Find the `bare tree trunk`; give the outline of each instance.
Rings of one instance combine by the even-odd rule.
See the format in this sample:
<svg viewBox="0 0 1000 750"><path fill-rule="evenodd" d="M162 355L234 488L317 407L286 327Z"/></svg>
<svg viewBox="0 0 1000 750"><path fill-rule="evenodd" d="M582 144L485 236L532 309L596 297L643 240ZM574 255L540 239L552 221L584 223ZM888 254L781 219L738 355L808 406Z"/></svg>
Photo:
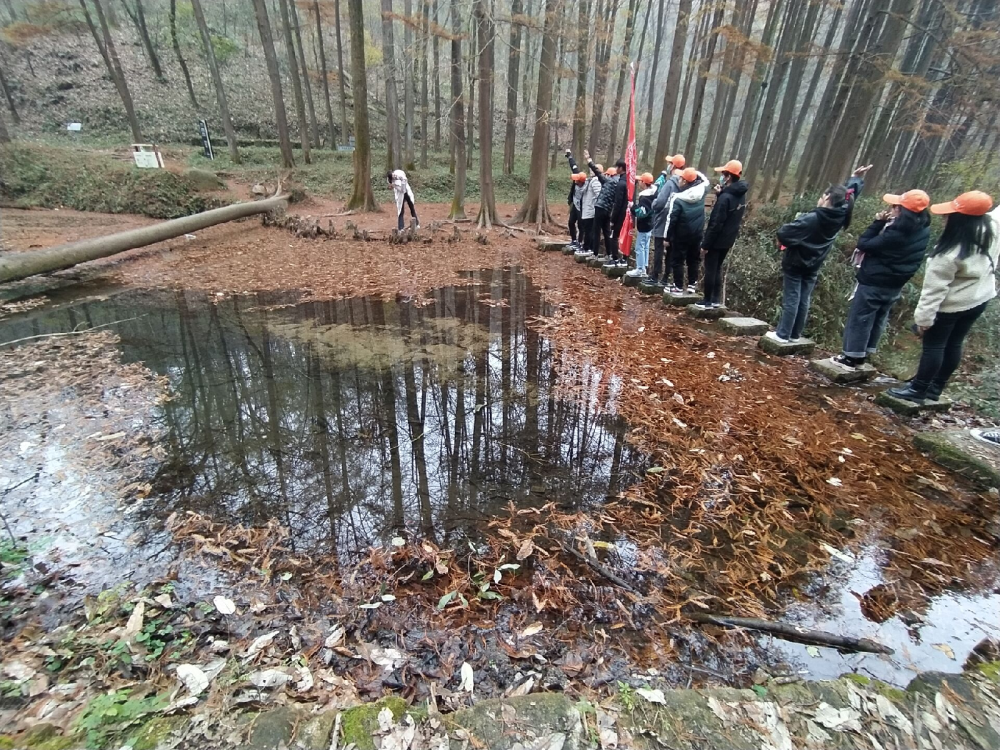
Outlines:
<svg viewBox="0 0 1000 750"><path fill-rule="evenodd" d="M128 5L127 0L122 0L122 5L132 21L139 35L141 43L155 75L156 79L160 82L166 81L159 59L151 40L146 23L142 0L134 0L135 4L134 10Z"/></svg>
<svg viewBox="0 0 1000 750"><path fill-rule="evenodd" d="M478 59L479 97L479 127L480 143L479 162L481 199L479 213L477 219L477 227L488 229L493 225L500 223L495 203L492 163L494 61L494 37L493 0L476 0L474 8L478 27L477 32L479 51Z"/></svg>
<svg viewBox="0 0 1000 750"><path fill-rule="evenodd" d="M543 33L539 66L534 136L532 141L531 168L527 196L514 218L514 223L529 223L538 226L552 221L547 205L547 193L549 129L556 53L556 39L560 31L563 0L546 0Z"/></svg>
<svg viewBox="0 0 1000 750"><path fill-rule="evenodd" d="M640 74L641 66L650 17L652 14L652 4L647 5L636 58L637 69L636 73L637 77L636 82ZM629 121L627 116L624 125L622 143L620 153L624 155L628 147L629 129Z"/></svg>
<svg viewBox="0 0 1000 750"><path fill-rule="evenodd" d="M615 162L616 158L615 150L617 146L617 131L622 108L628 106L623 103L623 97L626 75L628 73L636 10L638 5L638 0L628 0L625 33L622 50L623 63L619 65L619 76L615 96L613 100L607 163L611 164ZM623 149L620 156L624 156Z"/></svg>
<svg viewBox="0 0 1000 750"><path fill-rule="evenodd" d="M654 93L658 87L656 86L661 46L663 41L664 15L666 0L659 0L658 4L653 61L648 80L648 86L645 124L643 129L641 153L643 160L648 160L649 156L652 128L652 120ZM654 164L654 172L659 165Z"/></svg>
<svg viewBox="0 0 1000 750"><path fill-rule="evenodd" d="M697 30L693 38L690 53L690 57L687 61L681 95L675 123L676 136L679 148L683 131L685 118L689 112L688 104L695 75L695 71L699 69L700 61L706 56L701 48L707 34L711 19L710 14L701 12L703 9L703 5L695 15L701 17Z"/></svg>
<svg viewBox="0 0 1000 750"><path fill-rule="evenodd" d="M341 125L342 129L341 136L345 143L349 142L349 123L347 115L346 96L345 74L341 28L341 13L340 0L334 0L337 56L338 64L338 75L339 97L341 116Z"/></svg>
<svg viewBox="0 0 1000 750"><path fill-rule="evenodd" d="M114 82L114 77L113 66L104 44L102 35L93 20L85 0L78 0L83 11L86 22L101 56L105 63L106 69Z"/></svg>
<svg viewBox="0 0 1000 750"><path fill-rule="evenodd" d="M605 17L598 30L599 49L595 71L594 96L588 149L593 153L597 153L600 140L605 104L605 98L611 51L613 43L619 7L621 0L605 0L606 4Z"/></svg>
<svg viewBox="0 0 1000 750"><path fill-rule="evenodd" d="M742 75L747 52L746 45L729 43L728 48L730 55L724 63L728 75L723 86L716 96L724 99L720 110L717 104L712 117L717 129L714 138L708 139L711 144L709 162L715 164L725 160L723 154L729 138L734 107L740 88ZM739 30L746 38L750 39L757 12L758 0L753 0L749 7L737 5L741 20Z"/></svg>
<svg viewBox="0 0 1000 750"><path fill-rule="evenodd" d="M697 163L696 143L704 140L704 135L699 132L709 75L713 64L719 36L715 31L722 26L726 4L717 1L715 13L708 32L705 50L699 65L698 79L695 88L695 94L691 107L692 116L685 148L686 157ZM728 71L724 71L723 75L728 75Z"/></svg>
<svg viewBox="0 0 1000 750"><path fill-rule="evenodd" d="M783 0L772 0L768 7L768 12L760 44L757 49L754 68L732 150L736 153L745 154L749 149L754 126L760 106L767 89L765 76L779 19Z"/></svg>
<svg viewBox="0 0 1000 750"><path fill-rule="evenodd" d="M273 37L265 0L252 0L269 78L282 158L283 167L288 168L294 167L294 158L289 133L278 64L274 44Z"/></svg>
<svg viewBox="0 0 1000 750"><path fill-rule="evenodd" d="M176 15L176 4L177 0L170 0L169 11L169 24L172 46L182 72L189 97L192 104L195 109L201 109L194 91L188 67L180 46L177 30Z"/></svg>
<svg viewBox="0 0 1000 750"><path fill-rule="evenodd" d="M433 88L434 94L434 117L435 123L434 146L435 152L440 153L442 148L442 128L443 118L441 106L441 82L442 78L440 60L439 36L436 32L433 36L434 84ZM432 20L435 26L438 22L439 12L439 0L433 0Z"/></svg>
<svg viewBox="0 0 1000 750"><path fill-rule="evenodd" d="M519 73L522 36L522 16L523 9L522 0L511 0L511 19L509 53L507 71L506 123L503 164L502 170L505 175L513 174L516 148L516 129L518 90L517 85Z"/></svg>
<svg viewBox="0 0 1000 750"><path fill-rule="evenodd" d="M331 98L329 88L328 71L323 34L322 20L320 11L319 0L314 0L313 9L316 26L316 42L318 50L323 87L323 93L329 131L329 144L331 150L336 150L337 144Z"/></svg>
<svg viewBox="0 0 1000 750"><path fill-rule="evenodd" d="M477 76L476 71L477 59L475 38L477 30L474 15L470 12L469 22L470 26L468 36L470 40L468 59L468 105L466 109L466 122L465 126L466 142L466 164L467 170L471 168L473 153L475 149L475 120L474 115L476 96L476 86Z"/></svg>
<svg viewBox="0 0 1000 750"><path fill-rule="evenodd" d="M383 44L383 64L385 69L387 155L387 169L391 171L403 167L399 122L399 106L396 82L396 69L393 26L393 7L392 0L381 0Z"/></svg>
<svg viewBox="0 0 1000 750"><path fill-rule="evenodd" d="M524 43L524 50L521 57L523 63L521 73L522 78L521 87L521 102L520 109L524 117L523 131L527 129L529 115L528 106L530 87L530 79L532 63L535 56L532 51L531 36L531 25L526 25L523 31ZM534 19L534 11L532 5L533 0L525 0L525 16L530 19Z"/></svg>
<svg viewBox="0 0 1000 750"><path fill-rule="evenodd" d="M0 144L10 143L11 139L2 110L0 110ZM0 245L0 249L2 249L2 245Z"/></svg>
<svg viewBox="0 0 1000 750"><path fill-rule="evenodd" d="M298 52L299 65L301 69L302 82L304 87L305 102L307 107L311 132L312 142L316 147L320 147L320 136L311 83L308 70L302 38L301 28L298 15L296 0L289 0L289 8L296 47Z"/></svg>
<svg viewBox="0 0 1000 750"><path fill-rule="evenodd" d="M277 0L282 23L289 68L289 76L292 82L293 96L304 160L306 164L311 163L311 148L308 123L302 85L299 73L298 59L296 53L288 6L293 0Z"/></svg>
<svg viewBox="0 0 1000 750"><path fill-rule="evenodd" d="M100 25L104 46L110 66L109 71L113 79L124 106L131 130L133 139L137 142L142 142L143 138L128 85L112 38L101 0L93 0L96 14ZM80 0L81 4L85 5L85 0Z"/></svg>
<svg viewBox="0 0 1000 750"><path fill-rule="evenodd" d="M354 118L355 148L353 158L354 168L352 194L346 206L347 210L377 211L378 207L375 201L371 181L371 148L369 130L369 120L366 63L365 56L365 27L362 0L348 0L352 86Z"/></svg>
<svg viewBox="0 0 1000 750"><path fill-rule="evenodd" d="M412 169L415 165L415 157L413 132L415 112L414 97L414 82L412 58L413 54L413 40L411 27L412 5L412 0L404 0L404 14L406 19L404 24L403 76L404 92L404 125L403 142L404 160L407 169Z"/></svg>
<svg viewBox="0 0 1000 750"><path fill-rule="evenodd" d="M462 84L463 77L461 44L462 30L458 0L451 0L451 17L453 33L451 41L451 97L452 103L450 115L451 139L455 164L455 191L448 219L465 219L464 204L467 174L467 166L464 103Z"/></svg>
<svg viewBox="0 0 1000 750"><path fill-rule="evenodd" d="M550 134L551 155L550 162L550 169L555 169L560 155L560 148L559 129L561 117L561 110L563 81L561 75L557 73L554 85L554 112ZM556 71L563 70L565 61L564 54L565 38L560 35L558 45Z"/></svg>
<svg viewBox="0 0 1000 750"><path fill-rule="evenodd" d="M578 156L582 154L586 144L587 83L589 72L590 50L590 0L579 0L579 14L576 37L577 49L577 64L576 93L573 118L572 149Z"/></svg>
<svg viewBox="0 0 1000 750"><path fill-rule="evenodd" d="M232 121L228 105L228 101L211 38L200 0L191 0L193 11L202 41L223 123L224 130L228 143L230 158L235 165L241 163L241 158L239 154L237 136Z"/></svg>
<svg viewBox="0 0 1000 750"><path fill-rule="evenodd" d="M11 114L12 122L16 125L20 124L21 119L16 107L9 85L3 70L3 66L0 66L0 87L6 100L8 108Z"/></svg>
<svg viewBox="0 0 1000 750"><path fill-rule="evenodd" d="M420 66L421 94L421 168L427 169L428 165L429 123L429 103L428 64L430 40L430 0L421 0L421 43Z"/></svg>
<svg viewBox="0 0 1000 750"><path fill-rule="evenodd" d="M657 143L654 159L654 170L664 168L671 140L673 121L676 109L686 36L692 7L692 0L680 0L677 24L676 22L670 57L668 61L669 67L666 83Z"/></svg>

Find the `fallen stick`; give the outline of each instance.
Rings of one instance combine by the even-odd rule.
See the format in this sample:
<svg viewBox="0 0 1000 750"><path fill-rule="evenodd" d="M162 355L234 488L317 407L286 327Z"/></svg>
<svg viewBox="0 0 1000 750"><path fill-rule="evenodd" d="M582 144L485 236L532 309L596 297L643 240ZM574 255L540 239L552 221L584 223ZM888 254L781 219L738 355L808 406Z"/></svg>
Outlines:
<svg viewBox="0 0 1000 750"><path fill-rule="evenodd" d="M702 623L712 624L724 627L743 628L769 633L786 640L813 645L819 645L837 649L841 651L860 652L893 655L895 650L869 639L840 636L829 632L806 629L794 625L755 618L734 617L716 614L695 612L686 615L689 619Z"/></svg>
<svg viewBox="0 0 1000 750"><path fill-rule="evenodd" d="M637 596L642 596L644 595L629 583L595 560L577 551L570 546L557 542L562 549L572 555L585 564L616 585Z"/></svg>

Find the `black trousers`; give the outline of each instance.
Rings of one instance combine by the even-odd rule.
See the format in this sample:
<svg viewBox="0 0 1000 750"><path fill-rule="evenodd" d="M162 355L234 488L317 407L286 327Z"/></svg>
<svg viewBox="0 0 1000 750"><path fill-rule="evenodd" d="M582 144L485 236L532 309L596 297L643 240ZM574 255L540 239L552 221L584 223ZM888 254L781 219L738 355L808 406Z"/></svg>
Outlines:
<svg viewBox="0 0 1000 750"><path fill-rule="evenodd" d="M961 362L965 339L973 325L987 307L988 302L968 310L955 313L938 313L934 323L923 335L921 357L917 372L910 384L915 391L925 392L929 391L939 395Z"/></svg>
<svg viewBox="0 0 1000 750"><path fill-rule="evenodd" d="M568 230L571 241L573 242L577 241L581 221L580 214L575 205L570 205L569 212Z"/></svg>
<svg viewBox="0 0 1000 750"><path fill-rule="evenodd" d="M580 241L585 251L594 251L593 226L594 222L593 218L585 219L581 218L578 225Z"/></svg>
<svg viewBox="0 0 1000 750"><path fill-rule="evenodd" d="M685 265L687 267L688 277L688 285L695 285L699 279L700 261L700 238L692 238L694 239L670 242L670 264L673 274L673 282L676 287L685 289L684 278Z"/></svg>
<svg viewBox="0 0 1000 750"><path fill-rule="evenodd" d="M721 299L723 283L723 264L730 248L723 249L708 249L705 256L704 293L703 299L710 303L721 303Z"/></svg>
<svg viewBox="0 0 1000 750"><path fill-rule="evenodd" d="M404 194L403 199L403 203L399 209L397 227L400 232L404 229L404 221L403 217L406 206L409 206L411 217L418 220L414 204L408 194Z"/></svg>
<svg viewBox="0 0 1000 750"><path fill-rule="evenodd" d="M605 253L613 259L617 260L618 256L617 245L614 241L612 230L610 212L599 208L595 212L593 228L593 245L592 249L596 254L600 254L601 238L603 237Z"/></svg>
<svg viewBox="0 0 1000 750"><path fill-rule="evenodd" d="M665 238L656 236L653 239L653 260L651 277L654 282L661 283L666 283L666 275L664 272Z"/></svg>

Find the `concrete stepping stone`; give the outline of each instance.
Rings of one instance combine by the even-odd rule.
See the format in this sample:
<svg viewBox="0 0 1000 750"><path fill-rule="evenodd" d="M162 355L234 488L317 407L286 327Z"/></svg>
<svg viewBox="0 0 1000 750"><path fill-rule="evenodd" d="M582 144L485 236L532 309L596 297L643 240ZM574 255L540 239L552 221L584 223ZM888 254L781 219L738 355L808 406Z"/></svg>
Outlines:
<svg viewBox="0 0 1000 750"><path fill-rule="evenodd" d="M759 336L765 333L769 330L769 323L752 317L724 317L719 321L719 325L722 330L732 335L743 336Z"/></svg>
<svg viewBox="0 0 1000 750"><path fill-rule="evenodd" d="M702 297L700 294L690 294L686 293L678 294L672 294L668 291L664 291L662 299L664 304L672 306L685 307L701 301Z"/></svg>
<svg viewBox="0 0 1000 750"><path fill-rule="evenodd" d="M576 251L574 247L568 243L562 247L562 253L566 255L573 255Z"/></svg>
<svg viewBox="0 0 1000 750"><path fill-rule="evenodd" d="M941 397L937 402L926 400L923 405L892 396L886 391L882 391L875 397L875 403L890 409L903 416L913 416L923 413L947 412L953 403L949 398Z"/></svg>
<svg viewBox="0 0 1000 750"><path fill-rule="evenodd" d="M1000 447L991 446L974 439L967 429L951 429L938 432L920 432L914 438L914 444L916 448L928 454L936 462L986 487L1000 487Z"/></svg>
<svg viewBox="0 0 1000 750"><path fill-rule="evenodd" d="M599 268L603 266L608 263L609 259L605 256L592 256L587 262L587 266L595 268Z"/></svg>
<svg viewBox="0 0 1000 750"><path fill-rule="evenodd" d="M537 243L540 251L556 251L563 250L570 244L569 241L546 238L538 238Z"/></svg>
<svg viewBox="0 0 1000 750"><path fill-rule="evenodd" d="M759 345L761 349L770 354L781 356L786 356L798 354L811 354L815 347L815 341L808 339L801 339L795 342L782 343L774 340L766 336L762 336L759 341Z"/></svg>
<svg viewBox="0 0 1000 750"><path fill-rule="evenodd" d="M629 275L627 272L623 277L623 284L628 287L639 287L643 277L634 275Z"/></svg>
<svg viewBox="0 0 1000 750"><path fill-rule="evenodd" d="M702 320L718 320L724 317L728 312L727 308L723 307L711 308L713 307L703 308L695 304L687 306L686 311L688 315L694 318Z"/></svg>
<svg viewBox="0 0 1000 750"><path fill-rule="evenodd" d="M628 270L628 266L620 265L622 266L608 264L602 267L602 272L610 278L623 278Z"/></svg>
<svg viewBox="0 0 1000 750"><path fill-rule="evenodd" d="M663 286L655 283L651 280L647 278L643 278L640 282L639 286L640 292L651 295L656 294L663 294Z"/></svg>
<svg viewBox="0 0 1000 750"><path fill-rule="evenodd" d="M833 382L839 384L848 384L865 382L871 379L877 372L873 366L867 363L855 368L849 368L837 362L830 358L811 360L810 368L826 377Z"/></svg>
<svg viewBox="0 0 1000 750"><path fill-rule="evenodd" d="M594 257L593 253L587 252L575 252L574 255L574 259L579 263L585 263Z"/></svg>

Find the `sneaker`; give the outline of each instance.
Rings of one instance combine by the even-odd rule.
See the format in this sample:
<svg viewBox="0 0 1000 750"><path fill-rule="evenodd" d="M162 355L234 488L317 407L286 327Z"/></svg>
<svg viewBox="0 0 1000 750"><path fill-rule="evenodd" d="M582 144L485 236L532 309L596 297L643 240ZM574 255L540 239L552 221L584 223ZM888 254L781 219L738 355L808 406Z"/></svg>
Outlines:
<svg viewBox="0 0 1000 750"><path fill-rule="evenodd" d="M703 310L711 308L711 303L703 300L694 304L695 307Z"/></svg>
<svg viewBox="0 0 1000 750"><path fill-rule="evenodd" d="M783 344L793 343L790 339L786 339L779 336L776 331L768 331L764 336L770 340Z"/></svg>
<svg viewBox="0 0 1000 750"><path fill-rule="evenodd" d="M712 302L709 306L713 309L717 309L722 307L722 304L718 302Z"/></svg>
<svg viewBox="0 0 1000 750"><path fill-rule="evenodd" d="M920 405L924 404L926 397L926 392L914 390L909 383L905 385L906 386L888 389L887 393L891 396L900 399L912 402Z"/></svg>
<svg viewBox="0 0 1000 750"><path fill-rule="evenodd" d="M991 445L1000 447L1000 429L986 429L977 428L970 430L971 436L979 441L987 443Z"/></svg>
<svg viewBox="0 0 1000 750"><path fill-rule="evenodd" d="M697 290L696 285L687 285L687 293L689 294L693 294L697 293Z"/></svg>
<svg viewBox="0 0 1000 750"><path fill-rule="evenodd" d="M623 258L619 258L616 263L616 265L620 267L625 266L629 265L627 260Z"/></svg>
<svg viewBox="0 0 1000 750"><path fill-rule="evenodd" d="M642 272L637 269L632 269L626 273L626 276L633 277L637 277L642 276Z"/></svg>
<svg viewBox="0 0 1000 750"><path fill-rule="evenodd" d="M683 290L677 286L671 285L669 288L669 293L672 295L679 295L683 294Z"/></svg>
<svg viewBox="0 0 1000 750"><path fill-rule="evenodd" d="M841 366L848 369L853 370L865 364L865 358L856 358L843 354L832 357L832 361Z"/></svg>

